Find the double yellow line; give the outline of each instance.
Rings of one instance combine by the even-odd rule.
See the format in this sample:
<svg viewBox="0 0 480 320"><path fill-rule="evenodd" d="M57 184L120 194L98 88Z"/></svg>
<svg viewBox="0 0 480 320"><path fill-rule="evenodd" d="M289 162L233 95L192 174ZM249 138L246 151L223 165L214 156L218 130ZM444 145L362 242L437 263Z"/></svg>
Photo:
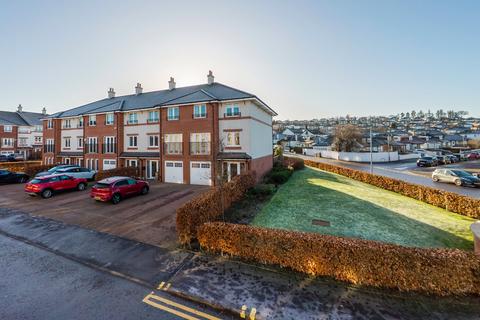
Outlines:
<svg viewBox="0 0 480 320"><path fill-rule="evenodd" d="M143 302L149 305L159 309L175 315L184 319L191 320L200 320L204 319L211 320L221 320L221 319L202 312L186 306L164 298L156 295L152 292L143 298Z"/></svg>

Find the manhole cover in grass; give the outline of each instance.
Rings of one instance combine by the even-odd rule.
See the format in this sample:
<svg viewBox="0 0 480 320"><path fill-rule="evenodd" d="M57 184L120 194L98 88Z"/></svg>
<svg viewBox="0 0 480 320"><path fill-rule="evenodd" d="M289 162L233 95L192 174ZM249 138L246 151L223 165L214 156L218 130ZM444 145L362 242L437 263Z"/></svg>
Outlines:
<svg viewBox="0 0 480 320"><path fill-rule="evenodd" d="M312 221L312 225L323 226L330 226L330 222L328 221L321 220L317 219L313 219Z"/></svg>

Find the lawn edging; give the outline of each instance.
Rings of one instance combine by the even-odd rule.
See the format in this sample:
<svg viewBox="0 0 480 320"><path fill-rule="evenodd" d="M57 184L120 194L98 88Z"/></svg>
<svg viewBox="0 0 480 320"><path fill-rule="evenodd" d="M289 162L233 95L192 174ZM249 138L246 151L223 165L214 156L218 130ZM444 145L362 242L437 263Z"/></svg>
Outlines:
<svg viewBox="0 0 480 320"><path fill-rule="evenodd" d="M187 245L191 244L193 240L197 238L197 230L203 223L220 220L225 210L229 208L233 202L237 201L243 198L248 189L252 188L255 184L256 180L256 176L255 172L248 172L234 177L231 181L226 183L221 186L215 187L193 199L186 203L176 210L176 228L179 241L182 245Z"/></svg>
<svg viewBox="0 0 480 320"><path fill-rule="evenodd" d="M198 227L197 236L202 249L215 253L224 253L236 257L265 264L274 264L314 276L330 276L336 279L356 284L387 288L438 295L464 295L469 294L480 295L480 258L473 253L457 249L413 248L374 241L318 234L250 226L218 222L207 222Z"/></svg>
<svg viewBox="0 0 480 320"><path fill-rule="evenodd" d="M308 160L304 160L305 165L311 167L334 173L387 190L395 192L403 195L447 210L455 213L477 219L480 218L480 199L476 199L466 196L425 186L418 185L384 176L377 175L362 171L352 169L335 165Z"/></svg>

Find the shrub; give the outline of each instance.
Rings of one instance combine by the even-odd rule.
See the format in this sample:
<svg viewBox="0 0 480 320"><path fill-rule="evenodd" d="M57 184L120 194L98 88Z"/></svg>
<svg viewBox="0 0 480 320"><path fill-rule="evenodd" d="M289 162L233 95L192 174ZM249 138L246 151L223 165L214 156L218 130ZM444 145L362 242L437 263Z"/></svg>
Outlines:
<svg viewBox="0 0 480 320"><path fill-rule="evenodd" d="M215 222L203 224L198 231L198 238L202 248L214 252L220 252L261 263L275 264L314 276L327 276L357 284L398 289L404 291L414 291L440 295L457 294L473 294L480 295L480 259L470 252L456 249L439 249L411 248L373 241L338 237L327 235L255 227L247 225L239 225Z"/></svg>
<svg viewBox="0 0 480 320"><path fill-rule="evenodd" d="M292 174L292 170L290 170L285 168L283 169L273 169L266 177L266 182L272 184L277 185L282 184L288 181L288 180Z"/></svg>
<svg viewBox="0 0 480 320"><path fill-rule="evenodd" d="M121 168L117 168L106 170L101 170L96 173L95 178L98 181L107 178L117 176L125 176L134 178L138 178L139 176L139 172L138 168L134 167L119 167Z"/></svg>
<svg viewBox="0 0 480 320"><path fill-rule="evenodd" d="M250 188L254 187L256 179L254 172L249 172L235 177L229 182L220 187L215 187L186 203L176 210L176 226L179 242L183 244L190 244L197 236L197 228L204 223L219 220L222 216L225 210L229 208L233 202L240 200Z"/></svg>
<svg viewBox="0 0 480 320"><path fill-rule="evenodd" d="M31 165L24 167L24 173L28 175L29 177L33 177L37 174L48 170L53 167L55 166L53 165Z"/></svg>
<svg viewBox="0 0 480 320"><path fill-rule="evenodd" d="M352 169L314 161L306 160L305 163L308 166L335 173L366 183L413 198L438 207L463 215L474 218L480 218L480 199L476 199L454 193L433 188L414 184L399 180Z"/></svg>
<svg viewBox="0 0 480 320"><path fill-rule="evenodd" d="M257 196L268 196L272 194L276 191L276 188L274 184L260 184L249 190L250 194Z"/></svg>
<svg viewBox="0 0 480 320"><path fill-rule="evenodd" d="M284 166L293 168L293 170L300 170L304 168L305 167L304 160L300 158L292 157L284 157Z"/></svg>

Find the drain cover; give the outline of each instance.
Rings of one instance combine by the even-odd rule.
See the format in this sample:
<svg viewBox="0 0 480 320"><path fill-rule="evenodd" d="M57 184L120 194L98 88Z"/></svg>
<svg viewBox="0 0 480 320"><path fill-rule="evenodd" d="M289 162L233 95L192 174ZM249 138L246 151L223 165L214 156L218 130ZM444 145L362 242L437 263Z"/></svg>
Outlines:
<svg viewBox="0 0 480 320"><path fill-rule="evenodd" d="M323 226L330 226L330 222L328 221L321 220L317 219L313 219L312 221L312 225Z"/></svg>

